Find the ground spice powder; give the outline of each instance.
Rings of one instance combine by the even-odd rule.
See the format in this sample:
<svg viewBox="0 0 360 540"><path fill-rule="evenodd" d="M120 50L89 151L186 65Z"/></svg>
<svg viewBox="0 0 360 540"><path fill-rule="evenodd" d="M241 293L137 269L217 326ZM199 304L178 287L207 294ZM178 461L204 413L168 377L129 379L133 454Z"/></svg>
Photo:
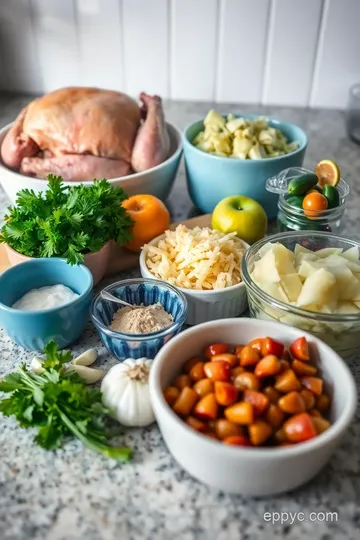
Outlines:
<svg viewBox="0 0 360 540"><path fill-rule="evenodd" d="M133 309L127 307L121 308L114 313L111 325L111 329L115 331L132 334L144 334L159 331L169 326L173 321L173 317L167 312L160 303L148 306L137 306Z"/></svg>

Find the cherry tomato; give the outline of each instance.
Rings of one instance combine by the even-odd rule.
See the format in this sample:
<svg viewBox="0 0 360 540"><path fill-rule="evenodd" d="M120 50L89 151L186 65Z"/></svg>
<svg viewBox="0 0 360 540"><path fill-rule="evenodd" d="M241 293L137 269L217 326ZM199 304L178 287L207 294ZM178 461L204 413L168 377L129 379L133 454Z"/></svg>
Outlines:
<svg viewBox="0 0 360 540"><path fill-rule="evenodd" d="M184 365L184 367L183 369L186 374L190 374L189 373L193 366L197 364L198 363L204 361L199 357L192 357L194 358L190 358Z"/></svg>
<svg viewBox="0 0 360 540"><path fill-rule="evenodd" d="M302 442L310 439L316 436L316 431L310 415L304 412L299 414L298 414L291 417L285 422L283 428L286 435L289 441L294 442Z"/></svg>
<svg viewBox="0 0 360 540"><path fill-rule="evenodd" d="M241 446L249 446L250 444L249 438L245 435L233 435L223 439L223 443L228 445Z"/></svg>
<svg viewBox="0 0 360 540"><path fill-rule="evenodd" d="M317 371L317 367L307 362L302 362L299 360L295 359L292 363L292 368L294 372L295 372L297 376L314 375L316 375Z"/></svg>
<svg viewBox="0 0 360 540"><path fill-rule="evenodd" d="M195 405L194 409L193 414L200 419L205 420L215 420L217 417L218 409L218 405L214 393L210 393L204 397Z"/></svg>
<svg viewBox="0 0 360 540"><path fill-rule="evenodd" d="M262 378L270 376L277 375L281 370L281 362L278 357L272 354L268 354L266 357L265 355L256 366L254 372L256 377Z"/></svg>
<svg viewBox="0 0 360 540"><path fill-rule="evenodd" d="M164 391L164 395L165 399L170 406L172 406L176 401L180 394L180 392L178 388L172 386L168 386Z"/></svg>
<svg viewBox="0 0 360 540"><path fill-rule="evenodd" d="M188 425L197 431L202 432L206 431L207 429L207 425L203 422L192 416L188 416L185 421Z"/></svg>
<svg viewBox="0 0 360 540"><path fill-rule="evenodd" d="M240 362L240 366L244 367L245 366L253 366L259 362L261 358L261 356L260 352L256 350L256 349L249 346L245 346L241 351L239 357Z"/></svg>
<svg viewBox="0 0 360 540"><path fill-rule="evenodd" d="M252 404L254 409L256 413L261 414L264 412L267 407L269 403L269 398L264 394L260 392L248 389L244 391L244 395L243 397L244 401Z"/></svg>
<svg viewBox="0 0 360 540"><path fill-rule="evenodd" d="M304 214L310 219L321 215L322 211L328 209L328 202L325 196L315 191L314 192L308 193L305 197L302 203L302 207L304 210Z"/></svg>
<svg viewBox="0 0 360 540"><path fill-rule="evenodd" d="M298 360L303 361L309 361L310 359L309 350L307 341L305 337L300 337L293 342L290 347L290 351L293 357Z"/></svg>
<svg viewBox="0 0 360 540"><path fill-rule="evenodd" d="M211 361L213 362L208 362L204 364L204 371L206 376L212 381L228 381L230 378L230 374L231 368L229 363L224 361Z"/></svg>
<svg viewBox="0 0 360 540"><path fill-rule="evenodd" d="M228 406L234 403L237 399L238 392L234 385L228 382L224 381L217 381L214 383L216 400L220 406Z"/></svg>
<svg viewBox="0 0 360 540"><path fill-rule="evenodd" d="M232 368L238 365L238 358L236 355L228 353L221 353L223 354L218 354L214 355L211 357L211 361L225 361L229 363Z"/></svg>
<svg viewBox="0 0 360 540"><path fill-rule="evenodd" d="M284 351L284 347L283 343L280 342L270 338L271 337L266 337L263 341L261 350L262 356L273 355L279 358L281 357Z"/></svg>
<svg viewBox="0 0 360 540"><path fill-rule="evenodd" d="M210 360L211 360L212 356L225 353L228 353L230 348L228 344L222 343L218 343L220 344L212 344L207 347L204 352L205 356Z"/></svg>
<svg viewBox="0 0 360 540"><path fill-rule="evenodd" d="M311 392L319 397L322 393L323 386L323 382L321 378L317 377L309 376L304 376L300 378L301 385L302 384L307 390L311 391Z"/></svg>
<svg viewBox="0 0 360 540"><path fill-rule="evenodd" d="M254 409L251 403L243 401L242 402L238 402L226 408L224 412L226 419L233 423L243 425L247 425L253 423L254 419Z"/></svg>
<svg viewBox="0 0 360 540"><path fill-rule="evenodd" d="M258 338L251 340L248 344L248 346L253 348L255 349L261 354L262 347L264 340L264 338Z"/></svg>
<svg viewBox="0 0 360 540"><path fill-rule="evenodd" d="M262 420L258 420L253 423L248 428L250 440L253 446L259 446L264 442L270 437L272 433L272 429L270 425L266 422Z"/></svg>

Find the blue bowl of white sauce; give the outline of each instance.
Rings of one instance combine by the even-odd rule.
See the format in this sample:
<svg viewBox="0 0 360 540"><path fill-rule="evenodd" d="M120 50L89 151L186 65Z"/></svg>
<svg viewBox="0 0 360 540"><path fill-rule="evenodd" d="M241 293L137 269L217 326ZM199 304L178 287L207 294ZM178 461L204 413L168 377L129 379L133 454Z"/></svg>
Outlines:
<svg viewBox="0 0 360 540"><path fill-rule="evenodd" d="M92 298L93 280L91 272L83 265L70 266L65 259L55 258L36 258L13 266L0 275L0 325L11 339L17 344L29 350L42 351L49 341L54 340L60 348L66 347L79 338L89 320L89 309Z"/></svg>

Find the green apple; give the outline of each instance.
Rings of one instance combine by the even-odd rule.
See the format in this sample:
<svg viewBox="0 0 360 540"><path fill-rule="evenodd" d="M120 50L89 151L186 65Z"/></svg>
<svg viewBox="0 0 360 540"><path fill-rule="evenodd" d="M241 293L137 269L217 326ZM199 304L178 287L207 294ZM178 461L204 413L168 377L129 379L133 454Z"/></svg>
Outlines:
<svg viewBox="0 0 360 540"><path fill-rule="evenodd" d="M212 228L219 230L224 233L236 232L238 237L251 244L259 240L265 236L267 228L267 216L262 206L256 201L248 197L240 195L236 195L225 198L219 202L215 208L212 215Z"/></svg>

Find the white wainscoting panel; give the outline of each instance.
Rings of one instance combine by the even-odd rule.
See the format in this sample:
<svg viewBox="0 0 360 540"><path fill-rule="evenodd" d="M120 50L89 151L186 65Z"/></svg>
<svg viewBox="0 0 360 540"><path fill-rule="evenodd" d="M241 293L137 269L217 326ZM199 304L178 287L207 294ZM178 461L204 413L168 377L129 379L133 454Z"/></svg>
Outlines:
<svg viewBox="0 0 360 540"><path fill-rule="evenodd" d="M76 11L75 15L78 27L77 35L79 48L80 70L80 84L84 86L97 86L113 90L121 90L124 86L124 75L122 50L121 19L121 7L119 1L109 0L75 0Z"/></svg>
<svg viewBox="0 0 360 540"><path fill-rule="evenodd" d="M220 19L219 24L220 28L217 78L216 85L216 101L225 102L235 102L260 103L262 92L267 34L267 27L269 12L270 0L222 0L220 7Z"/></svg>
<svg viewBox="0 0 360 540"><path fill-rule="evenodd" d="M321 28L318 55L314 75L313 88L310 102L310 106L333 107L342 108L346 106L349 87L353 84L360 81L360 0L325 0L324 13Z"/></svg>
<svg viewBox="0 0 360 540"><path fill-rule="evenodd" d="M168 10L168 0L122 0L123 8L123 50L126 91L130 94L136 96L143 90L149 93L159 94L164 97L168 96L169 90L168 86L169 76Z"/></svg>
<svg viewBox="0 0 360 540"><path fill-rule="evenodd" d="M1 86L16 91L23 91L25 88L27 92L36 93L42 91L42 80L39 70L39 66L31 15L31 9L30 0L0 0L0 62L2 66L1 73Z"/></svg>
<svg viewBox="0 0 360 540"><path fill-rule="evenodd" d="M0 0L0 89L28 93L40 93L70 85L96 86L124 91L135 97L143 90L171 99L276 105L342 108L346 106L349 87L360 80L360 0Z"/></svg>
<svg viewBox="0 0 360 540"><path fill-rule="evenodd" d="M206 101L213 100L216 75L218 4L218 0L172 0L170 5L171 13L171 27L170 31L171 39L170 49L171 53L171 66L170 95L172 99L195 100L202 100Z"/></svg>
<svg viewBox="0 0 360 540"><path fill-rule="evenodd" d="M80 60L78 42L78 31L75 13L75 5L73 0L31 0L33 20L34 35L36 39L37 51L42 78L43 91L47 92L60 87L81 85L80 68Z"/></svg>
<svg viewBox="0 0 360 540"><path fill-rule="evenodd" d="M264 104L297 105L307 106L310 95L313 71L317 47L317 40L321 19L323 0L303 0L297 2L286 0L272 0L267 47L265 71L262 100Z"/></svg>

